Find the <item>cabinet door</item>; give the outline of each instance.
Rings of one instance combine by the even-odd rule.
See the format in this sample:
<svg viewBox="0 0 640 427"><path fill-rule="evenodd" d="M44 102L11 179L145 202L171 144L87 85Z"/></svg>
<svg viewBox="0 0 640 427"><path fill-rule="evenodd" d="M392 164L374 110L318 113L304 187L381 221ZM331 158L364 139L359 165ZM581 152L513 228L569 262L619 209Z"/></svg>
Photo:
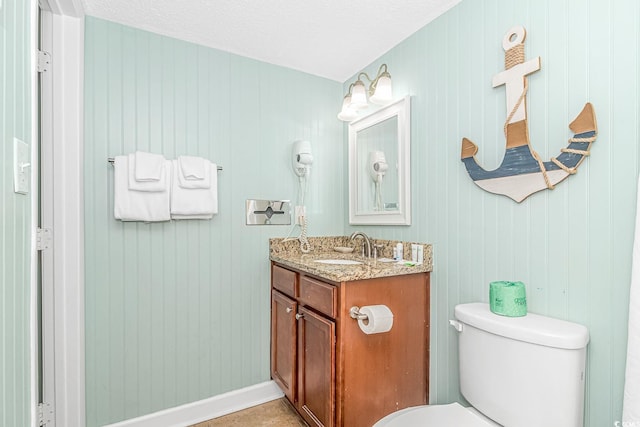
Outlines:
<svg viewBox="0 0 640 427"><path fill-rule="evenodd" d="M335 323L303 307L299 307L298 336L298 409L308 423L312 426L334 427L335 421Z"/></svg>
<svg viewBox="0 0 640 427"><path fill-rule="evenodd" d="M283 391L289 400L294 404L296 393L296 346L297 324L296 319L297 305L296 301L284 295L277 291L273 290L272 295L271 330L271 374L272 378L279 386Z"/></svg>

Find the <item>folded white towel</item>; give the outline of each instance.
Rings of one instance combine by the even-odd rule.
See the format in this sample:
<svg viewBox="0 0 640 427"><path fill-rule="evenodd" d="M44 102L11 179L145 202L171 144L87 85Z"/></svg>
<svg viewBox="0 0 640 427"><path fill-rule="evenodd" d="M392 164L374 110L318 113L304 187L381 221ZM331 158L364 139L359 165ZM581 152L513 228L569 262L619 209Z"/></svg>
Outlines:
<svg viewBox="0 0 640 427"><path fill-rule="evenodd" d="M182 188L197 189L207 189L211 187L211 173L210 162L206 159L200 157L184 156L178 156L178 167L177 169L179 182L178 183Z"/></svg>
<svg viewBox="0 0 640 427"><path fill-rule="evenodd" d="M164 164L166 159L162 155L138 151L135 151L135 180L140 181L160 181Z"/></svg>
<svg viewBox="0 0 640 427"><path fill-rule="evenodd" d="M149 222L166 221L170 220L170 193L169 183L170 179L166 179L166 186L165 191L158 191L154 192L130 190L128 187L128 156L116 156L114 160L114 214L115 218L123 221L140 221ZM170 169L167 173L170 175ZM170 163L167 167L171 167Z"/></svg>
<svg viewBox="0 0 640 427"><path fill-rule="evenodd" d="M200 157L186 156L179 156L178 161L181 171L186 180L200 180L204 179L205 167L205 159Z"/></svg>
<svg viewBox="0 0 640 427"><path fill-rule="evenodd" d="M161 172L159 180L146 180L140 181L135 178L136 165L137 163L135 154L128 154L128 186L129 190L153 192L160 191L166 191L168 187L168 172L171 167L170 161L164 160L161 165Z"/></svg>
<svg viewBox="0 0 640 427"><path fill-rule="evenodd" d="M206 219L212 219L213 215L214 214L206 215L186 215L172 214L171 217L172 220L186 220L201 219L205 220Z"/></svg>
<svg viewBox="0 0 640 427"><path fill-rule="evenodd" d="M211 183L210 188L204 189L199 188L193 189L188 189L180 187L179 182L178 173L174 173L172 178L171 195L171 216L176 219L198 218L218 213L217 181L216 165L209 162L209 171ZM178 161L173 159L172 164L173 171L178 169Z"/></svg>

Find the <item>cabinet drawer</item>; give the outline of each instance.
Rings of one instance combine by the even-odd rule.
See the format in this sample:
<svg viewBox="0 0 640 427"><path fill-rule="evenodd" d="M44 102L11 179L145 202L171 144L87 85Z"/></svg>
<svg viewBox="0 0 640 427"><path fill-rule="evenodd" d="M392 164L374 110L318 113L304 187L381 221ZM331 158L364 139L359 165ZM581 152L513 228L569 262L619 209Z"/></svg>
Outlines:
<svg viewBox="0 0 640 427"><path fill-rule="evenodd" d="M300 279L298 300L302 304L312 308L332 318L337 317L337 290L335 286L303 275Z"/></svg>
<svg viewBox="0 0 640 427"><path fill-rule="evenodd" d="M276 289L291 297L296 298L297 296L297 274L294 272L278 266L274 265L272 269L272 286Z"/></svg>

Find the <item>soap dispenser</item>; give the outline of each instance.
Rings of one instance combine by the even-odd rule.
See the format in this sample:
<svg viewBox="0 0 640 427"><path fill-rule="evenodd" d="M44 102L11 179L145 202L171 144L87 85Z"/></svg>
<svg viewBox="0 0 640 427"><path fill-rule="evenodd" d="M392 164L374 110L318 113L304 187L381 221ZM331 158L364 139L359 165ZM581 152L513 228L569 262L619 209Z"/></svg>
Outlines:
<svg viewBox="0 0 640 427"><path fill-rule="evenodd" d="M402 243L398 242L396 246L396 260L401 261L403 260L404 256L403 251L403 247Z"/></svg>

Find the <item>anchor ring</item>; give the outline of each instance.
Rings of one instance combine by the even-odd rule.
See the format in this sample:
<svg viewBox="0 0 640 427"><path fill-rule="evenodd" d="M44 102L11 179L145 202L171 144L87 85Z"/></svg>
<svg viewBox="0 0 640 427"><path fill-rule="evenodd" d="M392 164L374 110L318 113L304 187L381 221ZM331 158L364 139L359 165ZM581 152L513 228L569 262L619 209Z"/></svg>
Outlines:
<svg viewBox="0 0 640 427"><path fill-rule="evenodd" d="M526 32L523 26L515 26L507 31L503 39L502 45L504 50L507 51L513 47L519 44L523 43L526 37Z"/></svg>

